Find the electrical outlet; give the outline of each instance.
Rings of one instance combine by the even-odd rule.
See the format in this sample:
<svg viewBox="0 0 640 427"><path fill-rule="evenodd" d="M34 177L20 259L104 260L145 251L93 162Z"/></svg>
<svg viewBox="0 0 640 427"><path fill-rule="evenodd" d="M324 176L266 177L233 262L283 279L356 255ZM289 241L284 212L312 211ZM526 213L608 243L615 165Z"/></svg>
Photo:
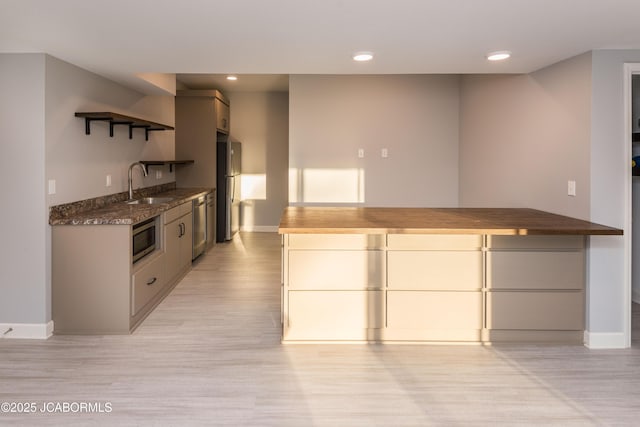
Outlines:
<svg viewBox="0 0 640 427"><path fill-rule="evenodd" d="M51 179L49 180L48 181L48 194L51 195L56 194L56 181L55 179Z"/></svg>
<svg viewBox="0 0 640 427"><path fill-rule="evenodd" d="M364 149L360 148L359 150L358 148L358 158L364 158L365 154L364 153Z"/></svg>
<svg viewBox="0 0 640 427"><path fill-rule="evenodd" d="M388 149L386 148L382 148L381 153L381 157L383 158L387 158L388 156Z"/></svg>
<svg viewBox="0 0 640 427"><path fill-rule="evenodd" d="M576 196L576 181L572 180L570 180L568 181L567 192L568 196Z"/></svg>
<svg viewBox="0 0 640 427"><path fill-rule="evenodd" d="M158 180L162 178L162 170L156 170L155 177Z"/></svg>
<svg viewBox="0 0 640 427"><path fill-rule="evenodd" d="M112 176L109 174L107 174L106 177L106 187L110 187L112 184Z"/></svg>

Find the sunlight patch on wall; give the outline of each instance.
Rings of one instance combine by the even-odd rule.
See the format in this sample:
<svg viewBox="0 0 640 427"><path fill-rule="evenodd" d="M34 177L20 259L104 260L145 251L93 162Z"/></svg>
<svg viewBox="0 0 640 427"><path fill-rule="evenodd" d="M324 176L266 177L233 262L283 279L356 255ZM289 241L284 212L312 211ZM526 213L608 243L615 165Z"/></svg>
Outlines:
<svg viewBox="0 0 640 427"><path fill-rule="evenodd" d="M253 229L255 222L255 204L253 200L247 200L242 202L241 207L242 229L245 230Z"/></svg>
<svg viewBox="0 0 640 427"><path fill-rule="evenodd" d="M241 200L266 200L266 174L244 174L244 172L241 176Z"/></svg>
<svg viewBox="0 0 640 427"><path fill-rule="evenodd" d="M293 203L364 203L365 199L364 193L365 187L365 182L364 169L355 168L343 169L318 169L314 168L302 169L291 168L289 171L289 201Z"/></svg>

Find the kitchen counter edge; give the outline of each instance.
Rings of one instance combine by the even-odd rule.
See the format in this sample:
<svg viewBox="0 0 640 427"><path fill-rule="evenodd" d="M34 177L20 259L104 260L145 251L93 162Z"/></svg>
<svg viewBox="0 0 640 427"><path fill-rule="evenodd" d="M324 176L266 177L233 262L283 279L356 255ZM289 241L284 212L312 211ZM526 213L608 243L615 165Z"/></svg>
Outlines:
<svg viewBox="0 0 640 427"><path fill-rule="evenodd" d="M528 208L363 208L319 207L286 207L283 213L278 230L279 234L472 234L495 235L623 235L623 230L570 217Z"/></svg>
<svg viewBox="0 0 640 427"><path fill-rule="evenodd" d="M173 197L174 199L166 203L156 204L128 204L124 201L117 201L98 208L76 213L66 216L53 217L50 215L49 223L51 226L68 225L131 225L159 215L177 206L212 192L213 188L178 188L153 194L153 197Z"/></svg>

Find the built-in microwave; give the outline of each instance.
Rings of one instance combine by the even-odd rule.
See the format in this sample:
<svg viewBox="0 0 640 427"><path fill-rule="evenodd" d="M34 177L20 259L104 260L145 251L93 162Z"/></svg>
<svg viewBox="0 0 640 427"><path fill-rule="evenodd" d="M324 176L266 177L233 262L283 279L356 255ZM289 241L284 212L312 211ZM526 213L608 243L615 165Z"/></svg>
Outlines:
<svg viewBox="0 0 640 427"><path fill-rule="evenodd" d="M156 228L157 218L155 217L132 226L132 263L135 263L156 249L156 242L157 232Z"/></svg>

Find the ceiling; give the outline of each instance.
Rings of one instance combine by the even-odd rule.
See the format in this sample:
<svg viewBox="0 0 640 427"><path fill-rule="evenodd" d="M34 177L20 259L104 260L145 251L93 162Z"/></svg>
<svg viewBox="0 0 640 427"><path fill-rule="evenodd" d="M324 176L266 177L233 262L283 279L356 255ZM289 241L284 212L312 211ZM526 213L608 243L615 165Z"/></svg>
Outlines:
<svg viewBox="0 0 640 427"><path fill-rule="evenodd" d="M193 89L218 89L224 93L233 91L250 92L262 91L277 92L284 92L288 91L289 82L288 75L284 74L245 74L239 75L233 74L239 79L235 81L229 81L226 77L230 74L190 74L176 74L176 79L182 86L178 88Z"/></svg>
<svg viewBox="0 0 640 427"><path fill-rule="evenodd" d="M0 0L0 52L44 52L125 84L139 73L277 75L301 74L521 73L535 70L572 56L594 49L640 48L640 0L254 0L110 0L106 3L86 0ZM495 50L511 50L514 56L506 62L492 63L485 60L486 53ZM376 53L372 62L356 63L351 60L353 52L367 50ZM192 81L201 84L203 77L193 77Z"/></svg>

